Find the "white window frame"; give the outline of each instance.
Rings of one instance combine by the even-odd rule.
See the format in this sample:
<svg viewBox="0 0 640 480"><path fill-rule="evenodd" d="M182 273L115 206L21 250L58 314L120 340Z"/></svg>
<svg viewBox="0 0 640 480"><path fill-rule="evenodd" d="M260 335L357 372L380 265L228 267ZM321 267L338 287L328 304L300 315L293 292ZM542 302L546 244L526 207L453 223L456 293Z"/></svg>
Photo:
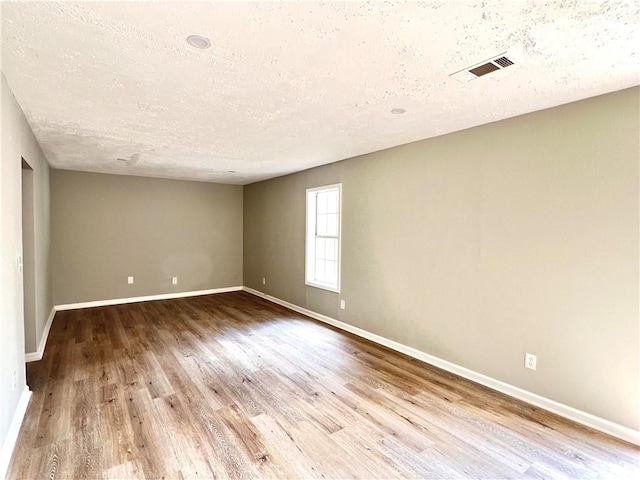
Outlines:
<svg viewBox="0 0 640 480"><path fill-rule="evenodd" d="M341 251L342 229L342 183L306 189L306 215L305 270L305 284L314 287L326 290L333 292L340 293L341 275ZM317 192L338 189L337 215L338 213L337 238L337 281L335 285L321 282L315 280L315 249L317 212L316 205Z"/></svg>

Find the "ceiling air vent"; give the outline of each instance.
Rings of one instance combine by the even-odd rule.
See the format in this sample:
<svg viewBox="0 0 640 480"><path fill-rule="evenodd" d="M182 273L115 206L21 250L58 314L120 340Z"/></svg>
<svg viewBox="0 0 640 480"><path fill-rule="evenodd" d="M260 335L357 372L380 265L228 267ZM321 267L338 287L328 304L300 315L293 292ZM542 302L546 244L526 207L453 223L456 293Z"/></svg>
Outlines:
<svg viewBox="0 0 640 480"><path fill-rule="evenodd" d="M507 57L505 53L502 54L454 73L449 76L463 82L468 82L484 75L507 67L514 64L513 60Z"/></svg>
<svg viewBox="0 0 640 480"><path fill-rule="evenodd" d="M514 63L505 56L502 56L492 61L503 68L505 68L513 64Z"/></svg>

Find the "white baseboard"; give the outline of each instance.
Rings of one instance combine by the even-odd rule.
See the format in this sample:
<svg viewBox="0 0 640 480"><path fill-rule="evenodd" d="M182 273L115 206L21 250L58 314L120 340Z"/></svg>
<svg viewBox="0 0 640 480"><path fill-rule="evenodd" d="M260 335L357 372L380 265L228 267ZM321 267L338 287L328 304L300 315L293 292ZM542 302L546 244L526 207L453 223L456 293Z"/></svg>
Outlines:
<svg viewBox="0 0 640 480"><path fill-rule="evenodd" d="M36 352L26 353L25 355L25 359L27 363L41 360L43 356L50 329L56 312L56 307L52 308L52 309L45 325L43 333Z"/></svg>
<svg viewBox="0 0 640 480"><path fill-rule="evenodd" d="M232 292L244 290L242 286L234 286L207 290L180 292L145 296L102 300L79 303L56 305L54 310L59 311L106 306L157 300L181 298L195 296Z"/></svg>
<svg viewBox="0 0 640 480"><path fill-rule="evenodd" d="M379 344L475 382L510 396L541 408L578 423L615 437L640 446L640 431L635 430L588 413L514 386L434 356L413 348L332 318L315 312L244 286L243 290L272 302Z"/></svg>
<svg viewBox="0 0 640 480"><path fill-rule="evenodd" d="M3 443L0 453L0 478L6 478L6 476L9 465L16 443L22 422L28 406L30 398L32 393L26 385L21 395L8 430L7 435Z"/></svg>

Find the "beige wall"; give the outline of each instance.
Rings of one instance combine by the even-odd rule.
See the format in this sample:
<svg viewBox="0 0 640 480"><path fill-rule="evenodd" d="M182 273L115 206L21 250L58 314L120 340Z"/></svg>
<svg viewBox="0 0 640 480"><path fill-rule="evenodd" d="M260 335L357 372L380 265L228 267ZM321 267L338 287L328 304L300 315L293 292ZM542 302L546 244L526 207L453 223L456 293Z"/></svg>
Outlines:
<svg viewBox="0 0 640 480"><path fill-rule="evenodd" d="M242 187L182 181L52 170L52 242L54 282L54 298L56 305L100 300L209 289L242 285ZM127 276L134 276L135 284L127 285ZM172 276L178 276L178 286L171 285Z"/></svg>
<svg viewBox="0 0 640 480"><path fill-rule="evenodd" d="M634 429L639 429L640 378L639 323L639 88L634 88L399 147L244 187L244 285L424 351L513 385ZM338 182L343 184L342 294L336 294L304 285L305 189ZM525 351L538 355L538 371L526 370L523 365ZM346 310L338 309L339 299L346 299Z"/></svg>
<svg viewBox="0 0 640 480"><path fill-rule="evenodd" d="M50 239L49 196L49 166L4 76L0 74L1 114L0 142L1 146L0 173L0 223L1 227L0 244L1 269L0 274L0 447L0 478L4 474L3 470L10 445L6 444L8 429L17 407L20 395L26 387L25 368L25 343L34 350L41 340L45 324L53 306L49 252ZM34 277L31 284L34 289L32 322L29 326L29 335L25 339L25 327L23 321L23 277L17 268L17 260L22 254L22 157L33 167L33 214L34 232L32 273ZM17 388L12 390L12 376L14 369L17 373Z"/></svg>

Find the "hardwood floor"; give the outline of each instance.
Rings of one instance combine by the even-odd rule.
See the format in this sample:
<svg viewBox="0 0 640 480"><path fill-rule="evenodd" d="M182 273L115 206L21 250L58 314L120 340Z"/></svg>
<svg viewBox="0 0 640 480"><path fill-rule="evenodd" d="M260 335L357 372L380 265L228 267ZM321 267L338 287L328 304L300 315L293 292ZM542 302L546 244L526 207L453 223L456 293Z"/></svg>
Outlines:
<svg viewBox="0 0 640 480"><path fill-rule="evenodd" d="M61 312L56 314L43 360L28 365L28 382L34 393L25 418L9 472L9 478L418 478L640 478L640 449L578 425L385 348L334 329L243 292Z"/></svg>

